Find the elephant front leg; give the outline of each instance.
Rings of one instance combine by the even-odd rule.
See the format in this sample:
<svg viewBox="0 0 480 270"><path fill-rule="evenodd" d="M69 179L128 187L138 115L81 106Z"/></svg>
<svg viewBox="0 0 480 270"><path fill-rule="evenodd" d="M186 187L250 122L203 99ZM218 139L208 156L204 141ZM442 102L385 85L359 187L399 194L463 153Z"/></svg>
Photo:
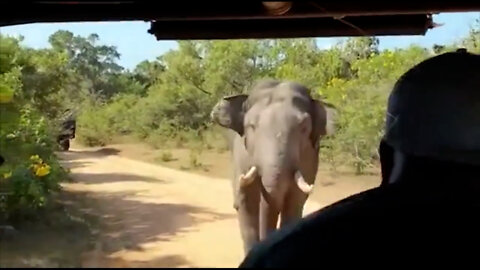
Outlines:
<svg viewBox="0 0 480 270"><path fill-rule="evenodd" d="M281 221L280 226L281 228L291 223L297 222L302 218L303 210L305 204L308 197L306 194L298 189L291 189L287 195L285 203L281 212Z"/></svg>
<svg viewBox="0 0 480 270"><path fill-rule="evenodd" d="M261 241L265 240L268 236L270 234L276 230L277 226L279 212L277 207L263 196L262 195L260 203L260 214L259 218L260 226L260 231L259 235Z"/></svg>
<svg viewBox="0 0 480 270"><path fill-rule="evenodd" d="M259 187L256 185L252 185L244 188L241 188L237 194L238 202L238 210L237 210L240 229L244 245L244 251L246 255L250 250L259 240L259 204L260 196Z"/></svg>
<svg viewBox="0 0 480 270"><path fill-rule="evenodd" d="M263 186L261 188L260 211L259 213L260 227L260 241L264 240L273 232L277 229L277 225L280 212L284 204L284 200L288 185L282 184L286 181L281 181L275 180L270 184L266 184L270 182L263 182Z"/></svg>

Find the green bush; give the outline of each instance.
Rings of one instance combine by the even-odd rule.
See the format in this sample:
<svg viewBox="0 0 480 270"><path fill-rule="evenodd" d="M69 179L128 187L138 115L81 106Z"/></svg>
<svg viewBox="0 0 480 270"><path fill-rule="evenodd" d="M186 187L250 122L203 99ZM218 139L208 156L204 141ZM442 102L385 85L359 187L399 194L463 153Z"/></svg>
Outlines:
<svg viewBox="0 0 480 270"><path fill-rule="evenodd" d="M197 169L195 168L200 168L204 165L203 164L200 160L201 150L197 149L191 149L189 153L189 162L190 168Z"/></svg>
<svg viewBox="0 0 480 270"><path fill-rule="evenodd" d="M0 145L1 153L6 162L0 168L0 221L17 221L22 218L35 216L37 210L46 206L49 202L49 195L60 188L59 182L66 179L67 173L59 164L53 150L56 145L53 139L55 128L49 128L46 119L28 107L18 110L12 104L0 105L0 111L4 113L0 125Z"/></svg>
<svg viewBox="0 0 480 270"><path fill-rule="evenodd" d="M61 168L56 159L52 156L48 158L45 162L37 155L33 155L27 163L5 166L8 168L2 168L0 189L2 192L0 203L0 209L5 216L1 217L6 220L18 220L21 218L33 216L36 210L45 207L52 192L58 191L60 188L59 182L67 177L66 172Z"/></svg>
<svg viewBox="0 0 480 270"><path fill-rule="evenodd" d="M174 160L172 153L167 151L165 151L161 154L160 159L164 162L169 162Z"/></svg>
<svg viewBox="0 0 480 270"><path fill-rule="evenodd" d="M106 119L108 126L113 134L126 135L132 134L134 125L136 120L135 115L129 112L135 106L138 101L137 95L129 94L119 94L112 99L114 100L103 108L104 111L103 114Z"/></svg>
<svg viewBox="0 0 480 270"><path fill-rule="evenodd" d="M112 141L113 133L112 129L109 124L104 107L95 107L87 105L83 109L82 113L78 116L77 121L77 131L76 138L82 143L88 146L104 146Z"/></svg>
<svg viewBox="0 0 480 270"><path fill-rule="evenodd" d="M204 130L202 134L202 138L203 144L205 149L210 150L217 149L219 153L220 152L224 152L228 150L228 145L222 133L223 132L225 132L219 129L221 128L217 126L211 126Z"/></svg>
<svg viewBox="0 0 480 270"><path fill-rule="evenodd" d="M377 151L383 132L387 98L396 80L406 71L417 63L429 56L428 51L419 47L412 46L410 49L391 51L386 50L380 53L371 54L368 58L360 59L352 63L351 70L355 77L349 79L333 78L323 87L318 88L318 94L324 97L337 107L336 132L333 136L322 141L321 158L330 164L334 171L338 166L347 165L353 167L357 174L361 174L369 167L374 166L378 155Z"/></svg>

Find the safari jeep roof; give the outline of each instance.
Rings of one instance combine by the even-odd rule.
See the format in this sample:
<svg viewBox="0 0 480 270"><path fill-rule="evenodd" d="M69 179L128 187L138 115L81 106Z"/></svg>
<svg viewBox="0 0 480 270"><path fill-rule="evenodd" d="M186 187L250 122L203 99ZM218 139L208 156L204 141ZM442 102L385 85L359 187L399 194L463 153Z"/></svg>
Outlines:
<svg viewBox="0 0 480 270"><path fill-rule="evenodd" d="M157 40L168 39L212 39L310 37L375 35L423 35L430 29L437 26L432 20L433 13L447 12L480 11L480 1L418 1L411 3L404 1L341 1L276 2L244 1L224 1L220 2L192 1L138 1L134 0L100 1L64 1L44 0L32 1L10 0L1 2L0 26L40 22L120 21L140 20L151 21L150 33L156 36Z"/></svg>

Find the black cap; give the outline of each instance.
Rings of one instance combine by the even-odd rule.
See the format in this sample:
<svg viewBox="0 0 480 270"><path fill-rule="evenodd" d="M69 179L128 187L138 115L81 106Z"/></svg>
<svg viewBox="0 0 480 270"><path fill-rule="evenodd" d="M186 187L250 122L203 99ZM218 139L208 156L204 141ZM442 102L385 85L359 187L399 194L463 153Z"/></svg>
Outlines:
<svg viewBox="0 0 480 270"><path fill-rule="evenodd" d="M459 50L433 57L422 62L405 73L397 82L389 98L384 140L395 149L412 155L471 164L480 164L480 55L470 54L464 48Z"/></svg>

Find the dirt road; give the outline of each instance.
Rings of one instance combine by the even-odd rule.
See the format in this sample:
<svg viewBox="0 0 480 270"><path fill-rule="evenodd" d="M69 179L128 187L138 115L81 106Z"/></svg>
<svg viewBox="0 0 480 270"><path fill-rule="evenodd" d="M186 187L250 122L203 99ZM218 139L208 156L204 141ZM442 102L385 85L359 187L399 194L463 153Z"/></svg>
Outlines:
<svg viewBox="0 0 480 270"><path fill-rule="evenodd" d="M93 251L83 255L83 267L237 267L243 257L242 245L235 212L232 207L232 191L228 180L203 176L146 163L118 156L116 149L83 149L77 148L61 154L64 166L70 169L74 182L63 185L67 191L86 195L91 205L83 210L99 217L101 226L95 230L99 238ZM305 214L320 208L320 204L310 201L306 205Z"/></svg>

